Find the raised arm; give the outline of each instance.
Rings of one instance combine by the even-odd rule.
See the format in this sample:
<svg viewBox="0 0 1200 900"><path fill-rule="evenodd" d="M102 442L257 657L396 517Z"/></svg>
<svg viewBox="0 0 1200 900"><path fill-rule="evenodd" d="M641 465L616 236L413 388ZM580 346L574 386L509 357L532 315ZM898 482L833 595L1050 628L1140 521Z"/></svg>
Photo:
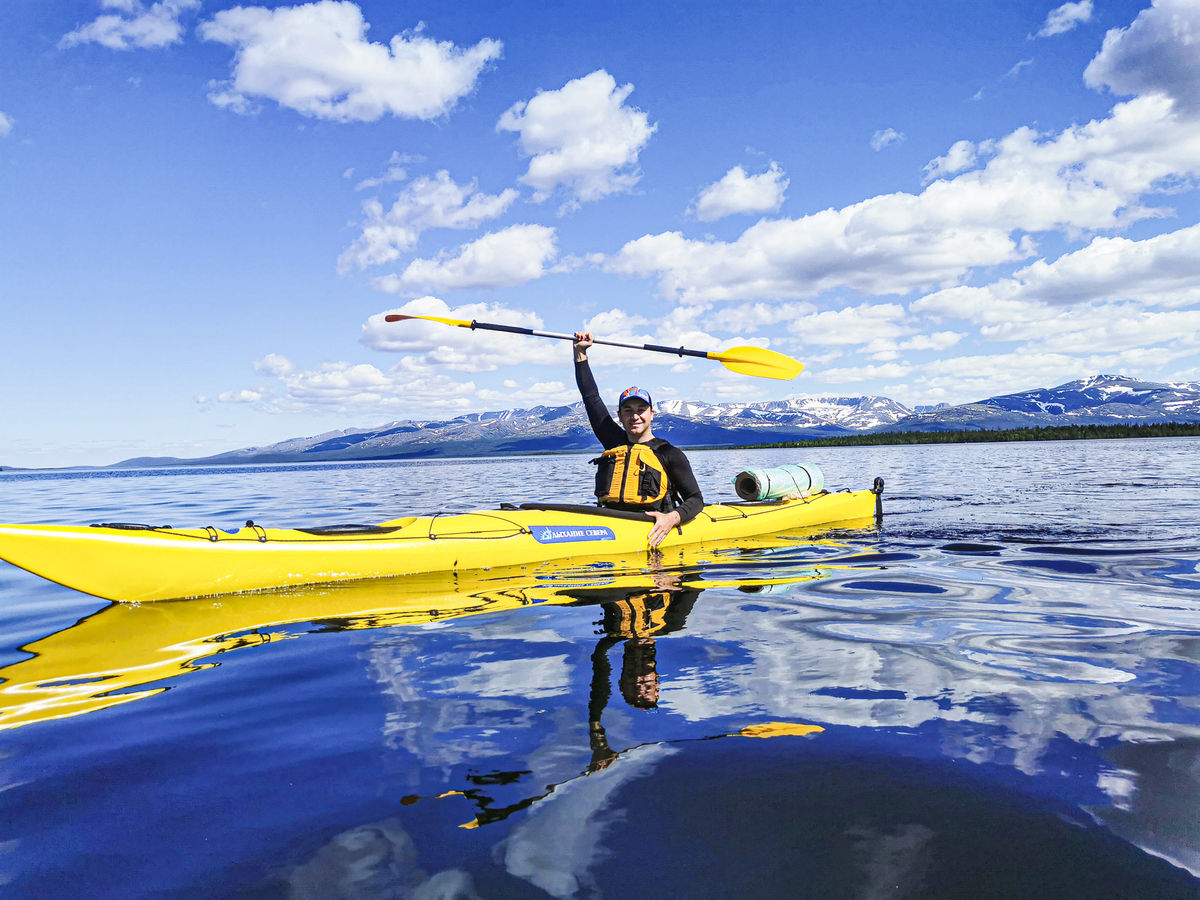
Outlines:
<svg viewBox="0 0 1200 900"><path fill-rule="evenodd" d="M575 365L575 377L593 432L605 449L621 445L625 440L625 433L619 424L613 420L600 395L588 362L587 351L592 344L592 337L590 333L576 332L573 346Z"/></svg>

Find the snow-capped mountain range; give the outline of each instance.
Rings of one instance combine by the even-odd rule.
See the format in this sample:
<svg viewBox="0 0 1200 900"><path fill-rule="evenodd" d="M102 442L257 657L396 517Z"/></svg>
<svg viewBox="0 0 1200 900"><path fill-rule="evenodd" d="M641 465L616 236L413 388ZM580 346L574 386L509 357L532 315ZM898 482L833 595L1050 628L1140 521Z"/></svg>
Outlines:
<svg viewBox="0 0 1200 900"><path fill-rule="evenodd" d="M1000 396L962 405L910 408L885 397L802 398L754 403L720 404L673 400L658 403L654 434L682 447L722 446L808 439L876 431L934 431L1090 424L1200 422L1200 383L1155 384L1124 376L1100 375L1056 386ZM199 459L145 458L127 460L116 465L223 464L471 456L485 454L585 450L597 447L580 402L570 405L469 414L442 421L398 421L372 428L341 430L260 447L249 447Z"/></svg>
<svg viewBox="0 0 1200 900"><path fill-rule="evenodd" d="M923 413L915 413L885 430L936 431L970 429L999 429L1078 424L1146 424L1170 422L1200 422L1200 382L1166 384L1147 382L1123 376L1099 375L1047 389L1037 389Z"/></svg>

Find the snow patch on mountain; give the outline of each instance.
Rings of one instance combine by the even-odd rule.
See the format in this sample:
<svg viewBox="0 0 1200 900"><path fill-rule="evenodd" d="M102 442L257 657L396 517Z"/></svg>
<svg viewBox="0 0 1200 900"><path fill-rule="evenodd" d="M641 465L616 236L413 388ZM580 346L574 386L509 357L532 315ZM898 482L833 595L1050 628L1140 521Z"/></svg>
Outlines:
<svg viewBox="0 0 1200 900"><path fill-rule="evenodd" d="M912 412L909 408L887 398L875 397L816 397L738 404L709 404L692 401L661 401L656 408L657 412L711 423L740 424L746 427L787 425L793 427L838 427L853 431L866 430L895 422Z"/></svg>

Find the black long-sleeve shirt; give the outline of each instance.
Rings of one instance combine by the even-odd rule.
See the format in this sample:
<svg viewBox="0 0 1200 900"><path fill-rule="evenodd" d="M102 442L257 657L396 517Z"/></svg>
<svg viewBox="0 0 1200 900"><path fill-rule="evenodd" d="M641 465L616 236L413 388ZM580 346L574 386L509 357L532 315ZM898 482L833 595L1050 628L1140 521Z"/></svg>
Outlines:
<svg viewBox="0 0 1200 900"><path fill-rule="evenodd" d="M693 519L701 510L704 504L703 498L686 455L673 445L668 444L655 450L667 473L670 490L681 525ZM587 359L575 363L576 381L594 434L606 450L630 443L624 429L611 416L601 398Z"/></svg>

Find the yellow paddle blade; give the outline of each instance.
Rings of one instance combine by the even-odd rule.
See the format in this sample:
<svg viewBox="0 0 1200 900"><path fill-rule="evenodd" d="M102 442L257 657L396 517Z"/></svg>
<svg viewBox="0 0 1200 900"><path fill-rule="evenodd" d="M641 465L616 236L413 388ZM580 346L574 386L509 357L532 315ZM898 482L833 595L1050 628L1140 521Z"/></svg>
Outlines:
<svg viewBox="0 0 1200 900"><path fill-rule="evenodd" d="M763 348L751 346L733 347L723 352L708 352L707 357L721 362L732 371L752 376L789 380L797 376L804 368L803 364L797 360L778 352Z"/></svg>
<svg viewBox="0 0 1200 900"><path fill-rule="evenodd" d="M748 726L735 733L735 736L740 736L758 738L768 738L780 736L799 736L822 732L826 730L820 726L807 724L775 722Z"/></svg>
<svg viewBox="0 0 1200 900"><path fill-rule="evenodd" d="M392 322L413 319L432 321L454 326L472 328L472 322L468 320L461 320L431 316L402 314L389 314L385 316L385 321Z"/></svg>

